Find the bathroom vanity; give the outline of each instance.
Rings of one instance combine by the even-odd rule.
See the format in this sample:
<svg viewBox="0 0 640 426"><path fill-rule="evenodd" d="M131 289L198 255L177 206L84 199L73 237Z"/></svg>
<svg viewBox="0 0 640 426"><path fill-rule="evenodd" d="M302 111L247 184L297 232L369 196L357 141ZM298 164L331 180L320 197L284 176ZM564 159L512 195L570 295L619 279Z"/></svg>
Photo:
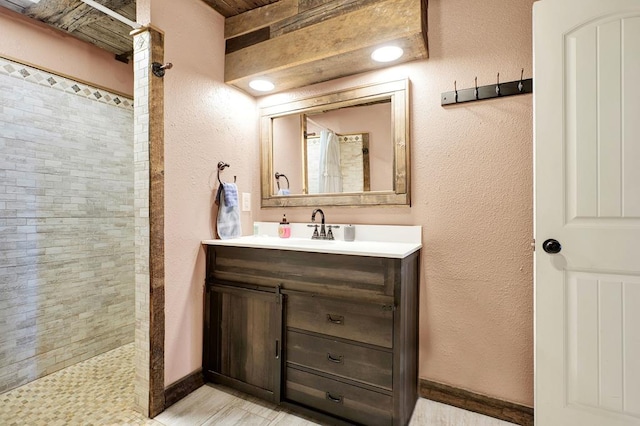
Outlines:
<svg viewBox="0 0 640 426"><path fill-rule="evenodd" d="M417 369L418 278L420 243L414 243L319 241L304 239L281 240L270 237L244 237L239 239L204 241L207 254L206 290L205 297L203 371L206 380L226 385L332 424L403 425L408 423L417 399L418 378Z"/></svg>

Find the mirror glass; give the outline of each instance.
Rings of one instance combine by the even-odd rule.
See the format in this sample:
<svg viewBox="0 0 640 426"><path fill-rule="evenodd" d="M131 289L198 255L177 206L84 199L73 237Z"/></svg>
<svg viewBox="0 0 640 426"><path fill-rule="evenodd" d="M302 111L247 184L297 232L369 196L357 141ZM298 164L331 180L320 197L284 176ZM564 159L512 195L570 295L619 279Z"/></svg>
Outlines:
<svg viewBox="0 0 640 426"><path fill-rule="evenodd" d="M409 204L408 181L408 79L394 82L375 84L261 109L262 186L262 207L279 206L361 205L384 204Z"/></svg>
<svg viewBox="0 0 640 426"><path fill-rule="evenodd" d="M306 149L304 163L306 167L306 172L303 177L305 184L303 188L303 193L313 194L332 193L366 192L371 190L371 183L369 151L369 133L350 133L342 134L331 131L320 131L307 134L306 142ZM391 176L389 175L388 180L391 184Z"/></svg>

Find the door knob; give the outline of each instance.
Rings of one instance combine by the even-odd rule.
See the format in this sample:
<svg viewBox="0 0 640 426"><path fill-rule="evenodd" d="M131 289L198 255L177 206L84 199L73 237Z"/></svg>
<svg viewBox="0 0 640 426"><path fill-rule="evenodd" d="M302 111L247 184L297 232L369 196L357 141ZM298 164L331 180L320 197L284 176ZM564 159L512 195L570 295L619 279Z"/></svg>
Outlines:
<svg viewBox="0 0 640 426"><path fill-rule="evenodd" d="M548 239L543 242L542 246L544 251L551 254L556 254L560 252L562 248L560 242L554 239Z"/></svg>

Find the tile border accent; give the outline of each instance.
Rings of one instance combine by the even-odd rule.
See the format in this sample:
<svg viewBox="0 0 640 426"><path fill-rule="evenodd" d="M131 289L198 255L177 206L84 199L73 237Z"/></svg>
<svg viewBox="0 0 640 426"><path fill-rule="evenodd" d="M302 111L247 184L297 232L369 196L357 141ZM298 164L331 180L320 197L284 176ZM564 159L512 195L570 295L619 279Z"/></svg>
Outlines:
<svg viewBox="0 0 640 426"><path fill-rule="evenodd" d="M202 368L201 368L182 378L165 388L165 404L164 409L168 408L205 384Z"/></svg>
<svg viewBox="0 0 640 426"><path fill-rule="evenodd" d="M48 87L95 101L128 110L133 110L133 100L123 95L60 75L31 66L0 56L0 74L9 76L43 86Z"/></svg>
<svg viewBox="0 0 640 426"><path fill-rule="evenodd" d="M424 398L453 406L524 426L534 426L534 409L530 407L510 402L458 388L420 378L419 381L419 395Z"/></svg>

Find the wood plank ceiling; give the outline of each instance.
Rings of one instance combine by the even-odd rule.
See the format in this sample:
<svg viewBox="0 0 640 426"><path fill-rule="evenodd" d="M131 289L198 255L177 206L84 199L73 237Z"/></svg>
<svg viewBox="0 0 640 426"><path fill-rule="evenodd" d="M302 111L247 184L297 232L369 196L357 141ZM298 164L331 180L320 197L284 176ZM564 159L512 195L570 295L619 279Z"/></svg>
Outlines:
<svg viewBox="0 0 640 426"><path fill-rule="evenodd" d="M78 0L0 0L0 6L9 9L45 23L115 54L117 59L126 61L132 56L132 38L129 34L132 29L128 26L109 16ZM230 17L277 1L279 0L202 0L225 17ZM132 21L136 20L136 7L135 0L95 0L99 3Z"/></svg>
<svg viewBox="0 0 640 426"><path fill-rule="evenodd" d="M226 18L233 16L270 4L277 2L279 0L202 0ZM323 3L323 0L313 0L314 2L319 4Z"/></svg>

